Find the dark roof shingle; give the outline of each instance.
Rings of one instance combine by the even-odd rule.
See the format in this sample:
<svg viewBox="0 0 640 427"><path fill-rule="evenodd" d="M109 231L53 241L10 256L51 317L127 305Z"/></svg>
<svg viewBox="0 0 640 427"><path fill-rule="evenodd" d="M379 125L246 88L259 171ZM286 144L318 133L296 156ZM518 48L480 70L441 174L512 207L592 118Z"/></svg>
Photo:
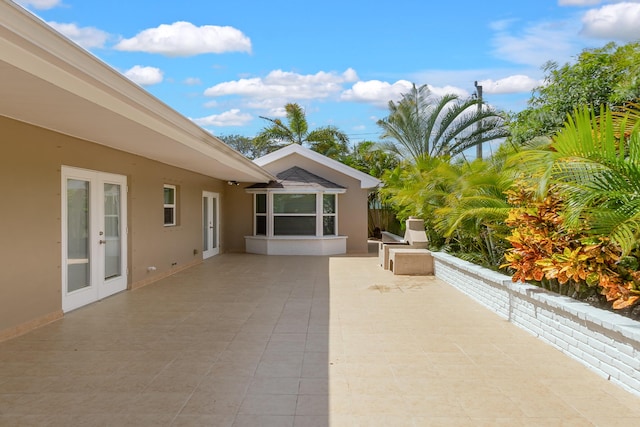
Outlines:
<svg viewBox="0 0 640 427"><path fill-rule="evenodd" d="M307 190L312 189L316 190L339 189L345 189L345 187L328 180L299 167L294 166L276 175L278 179L277 181L272 181L267 184L263 183L258 183L247 187L248 189L269 188L281 188Z"/></svg>

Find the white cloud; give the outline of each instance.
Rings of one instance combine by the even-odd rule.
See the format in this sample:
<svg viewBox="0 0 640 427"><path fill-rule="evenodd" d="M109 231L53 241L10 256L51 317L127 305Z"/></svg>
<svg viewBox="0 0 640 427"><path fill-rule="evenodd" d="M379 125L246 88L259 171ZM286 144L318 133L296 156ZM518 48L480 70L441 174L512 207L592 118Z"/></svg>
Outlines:
<svg viewBox="0 0 640 427"><path fill-rule="evenodd" d="M39 9L44 10L53 8L58 6L62 4L61 0L17 0L16 2L21 5L25 7L31 6L35 9Z"/></svg>
<svg viewBox="0 0 640 427"><path fill-rule="evenodd" d="M137 65L123 73L124 75L134 82L142 86L154 85L162 82L163 78L163 74L161 70L157 68L149 66L145 67Z"/></svg>
<svg viewBox="0 0 640 427"><path fill-rule="evenodd" d="M623 2L617 4L607 5L597 9L593 9L586 12L582 19L583 24L583 28L581 33L589 37L609 40L614 39L628 42L640 39L640 3Z"/></svg>
<svg viewBox="0 0 640 427"><path fill-rule="evenodd" d="M433 86L429 84L428 87L432 94L439 97L450 94L454 94L461 97L465 97L469 95L469 92L461 88L449 85L443 87L439 87Z"/></svg>
<svg viewBox="0 0 640 427"><path fill-rule="evenodd" d="M501 21L500 25L492 26L499 29L494 36L492 43L494 47L493 53L495 57L511 62L539 67L551 59L560 62L567 61L577 49L573 41L578 29L575 25L564 22L542 22L522 28L517 34L510 30L513 26L505 25L505 21Z"/></svg>
<svg viewBox="0 0 640 427"><path fill-rule="evenodd" d="M287 112L283 105L278 107L274 107L269 109L266 115L268 117L279 117L281 118L286 117Z"/></svg>
<svg viewBox="0 0 640 427"><path fill-rule="evenodd" d="M114 49L125 51L139 51L162 54L168 56L190 56L209 53L242 52L251 53L251 40L239 30L229 26L213 26L209 25L198 27L188 22L180 21L169 25L163 24L156 28L147 29L139 33L134 37L120 41Z"/></svg>
<svg viewBox="0 0 640 427"><path fill-rule="evenodd" d="M201 126L243 126L254 118L249 113L241 113L239 109L232 109L220 114L216 114L201 118L192 119L192 121Z"/></svg>
<svg viewBox="0 0 640 427"><path fill-rule="evenodd" d="M103 48L105 43L109 37L109 34L93 27L79 27L75 24L71 23L60 23L51 21L47 23L56 30L75 42L76 43L86 49L97 48Z"/></svg>
<svg viewBox="0 0 640 427"><path fill-rule="evenodd" d="M479 83L483 88L483 92L489 94L507 94L529 92L535 88L543 84L543 81L537 80L525 75L514 75L496 80L488 79L479 81Z"/></svg>
<svg viewBox="0 0 640 427"><path fill-rule="evenodd" d="M403 93L407 93L412 87L412 83L406 80L399 80L392 84L387 82L376 80L371 80L367 81L360 81L356 83L349 89L344 91L341 96L341 100L373 104L380 107L386 107L391 99L395 101L400 99Z"/></svg>
<svg viewBox="0 0 640 427"><path fill-rule="evenodd" d="M283 104L289 101L307 99L322 99L341 92L343 84L357 80L356 72L352 69L347 69L343 74L321 71L315 74L302 75L297 73L278 70L273 71L263 78L245 78L218 84L205 90L205 96L217 96L240 95L262 101L268 100L269 104Z"/></svg>
<svg viewBox="0 0 640 427"><path fill-rule="evenodd" d="M501 20L490 22L489 24L489 28L494 31L504 31L506 30L518 20L516 19L503 19L505 20Z"/></svg>
<svg viewBox="0 0 640 427"><path fill-rule="evenodd" d="M386 107L390 101L396 101L400 100L403 94L407 93L411 90L413 83L406 80L399 80L392 84L387 82L376 80L364 81L355 83L352 88L344 91L341 96L341 100L346 101L358 102L371 104L380 107ZM469 96L468 92L461 88L449 85L438 87L440 86L427 85L433 96L443 96L447 94L455 94L464 97ZM416 86L421 86L417 82Z"/></svg>
<svg viewBox="0 0 640 427"><path fill-rule="evenodd" d="M202 82L199 78L193 77L189 77L184 80L184 84L192 86L194 85L198 85L202 84Z"/></svg>

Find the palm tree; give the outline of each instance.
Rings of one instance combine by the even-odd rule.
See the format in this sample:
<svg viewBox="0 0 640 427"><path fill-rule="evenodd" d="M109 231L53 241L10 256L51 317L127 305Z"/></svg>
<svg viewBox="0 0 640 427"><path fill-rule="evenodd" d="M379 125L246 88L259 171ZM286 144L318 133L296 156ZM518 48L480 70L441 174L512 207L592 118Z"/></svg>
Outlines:
<svg viewBox="0 0 640 427"><path fill-rule="evenodd" d="M308 127L308 123L304 111L301 106L296 103L287 103L285 108L287 123L278 118L259 117L269 122L270 126L264 128L254 139L256 145L263 148L268 152L274 151L287 145L295 143L299 144L308 143L311 149L329 157L337 159L344 155L348 152L348 136L332 125L319 128L309 132Z"/></svg>
<svg viewBox="0 0 640 427"><path fill-rule="evenodd" d="M450 94L439 97L433 96L427 85L418 87L414 84L410 92L405 94L399 102L389 101L389 116L376 122L383 130L382 139L393 139L392 143L386 144L386 148L406 159L416 160L428 157L455 156L474 146L508 136L508 129L502 116L491 108L478 108L479 99L469 98L463 101L458 95Z"/></svg>

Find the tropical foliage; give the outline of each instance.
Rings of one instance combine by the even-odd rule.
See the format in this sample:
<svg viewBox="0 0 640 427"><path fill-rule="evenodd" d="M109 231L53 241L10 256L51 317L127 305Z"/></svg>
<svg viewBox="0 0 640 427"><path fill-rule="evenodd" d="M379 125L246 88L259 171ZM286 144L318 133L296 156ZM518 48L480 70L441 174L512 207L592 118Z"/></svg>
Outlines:
<svg viewBox="0 0 640 427"><path fill-rule="evenodd" d="M630 123L635 114L618 115L617 121L608 109L602 107L597 112L586 108L576 111L569 119L548 148L523 151L514 158L520 168L536 179L537 184L521 185L518 193L511 191L510 198L516 206L507 223L515 228L509 239L513 246L507 255L508 265L515 272L513 280L557 280L560 285L571 284L578 290L585 286L597 286L615 308L625 308L640 300L640 274L638 270L640 221L640 122Z"/></svg>
<svg viewBox="0 0 640 427"><path fill-rule="evenodd" d="M471 261L494 267L500 265L506 246L507 228L502 224L508 213L509 209L504 191L509 187L509 180L503 172L500 164L479 160L469 163L463 162L453 163L447 158L434 157L421 160L413 164L394 169L384 176L385 185L380 191L383 197L391 203L402 221L412 215L424 219L427 235L432 249L445 250Z"/></svg>
<svg viewBox="0 0 640 427"><path fill-rule="evenodd" d="M563 129L547 143L544 139L523 147L504 144L495 156L486 161L456 162L446 157L431 157L398 167L384 176L385 186L380 192L391 203L401 219L416 216L423 218L432 249L444 250L471 261L493 268L506 268L515 281L528 281L577 298L597 298L599 294L616 309L628 308L640 302L640 126L637 105L615 114L605 108L596 111L586 108L576 111L567 121Z"/></svg>
<svg viewBox="0 0 640 427"><path fill-rule="evenodd" d="M640 297L637 286L637 281L640 277L640 272L632 270L633 259L629 257L622 258L618 247L603 236L590 236L582 230L566 230L563 217L564 203L551 193L541 200L536 199L534 189L521 188L517 191L510 191L509 200L514 206L506 222L512 229L512 234L508 239L513 247L505 255L507 263L502 267L508 267L513 273L513 281L536 282L549 289L581 299L600 293L617 309L626 308L636 303Z"/></svg>
<svg viewBox="0 0 640 427"><path fill-rule="evenodd" d="M388 142L382 146L404 160L397 167L383 175L385 185L380 191L381 199L392 206L401 222L412 215L424 219L430 248L447 250L466 259L496 266L500 264L505 248L506 227L498 225L507 215L508 207L504 193L509 184L502 171L503 163L496 157L489 161L476 160L470 164L460 155L466 150L482 143L506 137L508 129L502 115L471 98L463 100L456 95L434 96L426 85L415 86L397 102L389 101L389 116L377 122L383 132L381 137Z"/></svg>

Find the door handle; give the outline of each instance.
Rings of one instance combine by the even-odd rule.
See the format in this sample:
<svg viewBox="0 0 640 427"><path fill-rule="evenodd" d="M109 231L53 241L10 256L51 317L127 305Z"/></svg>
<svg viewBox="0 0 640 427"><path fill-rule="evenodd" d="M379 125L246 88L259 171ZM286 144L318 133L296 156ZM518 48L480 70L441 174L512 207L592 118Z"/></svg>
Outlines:
<svg viewBox="0 0 640 427"><path fill-rule="evenodd" d="M97 243L102 244L106 244L106 240L99 240L99 242Z"/></svg>

